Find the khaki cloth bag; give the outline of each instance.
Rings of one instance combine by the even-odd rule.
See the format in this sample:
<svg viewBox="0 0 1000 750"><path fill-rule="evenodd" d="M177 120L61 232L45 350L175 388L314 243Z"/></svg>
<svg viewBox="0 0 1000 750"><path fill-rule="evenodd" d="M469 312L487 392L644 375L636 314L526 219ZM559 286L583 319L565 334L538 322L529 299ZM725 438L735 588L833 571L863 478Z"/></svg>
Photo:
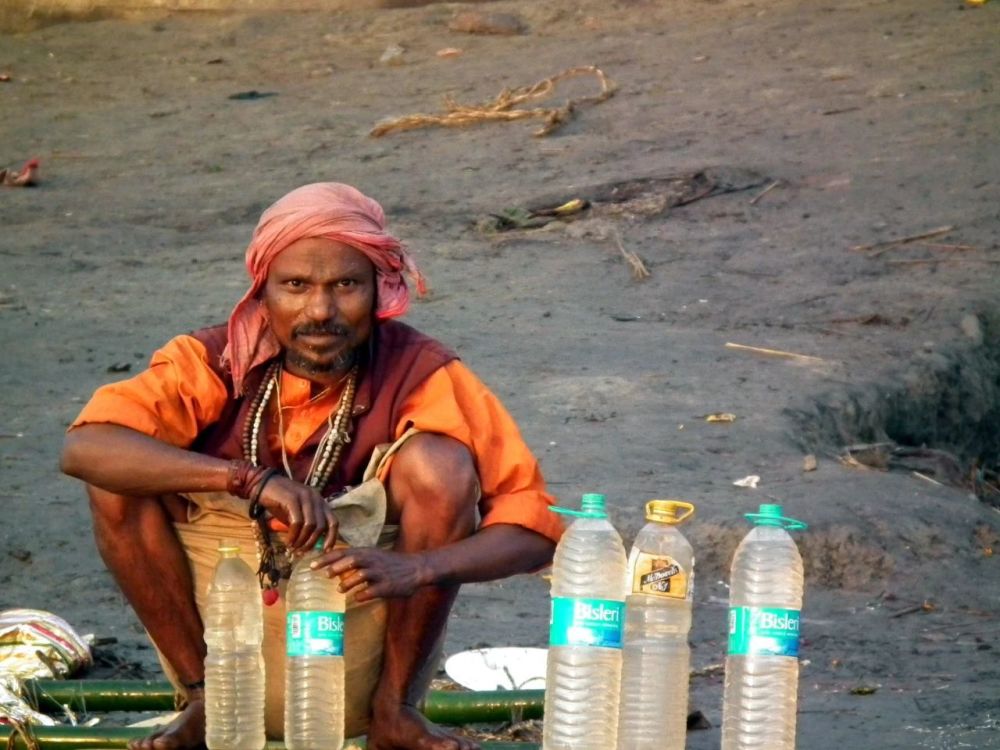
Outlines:
<svg viewBox="0 0 1000 750"><path fill-rule="evenodd" d="M241 558L256 572L259 563L251 524L246 515L246 501L222 492L184 494L191 503L187 522L174 524L191 566L198 612L204 614L208 589L218 558L218 545L224 539L239 544ZM358 604L349 596L345 621L345 737L353 737L366 733L370 720L371 698L381 672L386 622L386 602L379 599ZM390 457L419 430L410 429L394 443L380 445L374 450L360 485L332 501L331 506L340 523L339 534L350 546L374 546L391 548L398 533L398 527L384 525L387 500L383 481ZM266 688L265 728L269 739L282 739L284 724L286 579L279 584L280 598L274 606L264 608L264 631L263 648ZM168 678L183 697L185 691L170 666L158 650L160 661ZM434 669L427 669L420 677L425 692ZM438 661L432 657L429 667Z"/></svg>

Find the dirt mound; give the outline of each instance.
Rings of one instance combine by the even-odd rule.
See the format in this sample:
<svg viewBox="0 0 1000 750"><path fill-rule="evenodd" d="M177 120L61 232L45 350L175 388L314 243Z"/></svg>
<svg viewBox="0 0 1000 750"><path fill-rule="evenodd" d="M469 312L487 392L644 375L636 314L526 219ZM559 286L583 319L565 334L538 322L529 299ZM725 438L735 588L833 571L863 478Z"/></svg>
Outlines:
<svg viewBox="0 0 1000 750"><path fill-rule="evenodd" d="M980 316L966 316L961 323L964 337L939 351L928 347L906 367L872 383L827 393L815 399L809 406L786 410L796 425L795 439L806 452L836 452L848 462L857 461L872 468L922 470L938 481L975 490L985 500L1000 507L1000 488L995 485L1000 458L1000 432L996 428L1000 415L1000 317L993 313Z"/></svg>

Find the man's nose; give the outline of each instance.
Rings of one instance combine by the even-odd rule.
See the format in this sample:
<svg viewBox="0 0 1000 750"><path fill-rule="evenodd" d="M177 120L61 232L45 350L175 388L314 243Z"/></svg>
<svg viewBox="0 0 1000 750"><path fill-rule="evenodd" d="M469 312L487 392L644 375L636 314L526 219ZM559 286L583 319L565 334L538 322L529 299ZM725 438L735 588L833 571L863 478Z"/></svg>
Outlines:
<svg viewBox="0 0 1000 750"><path fill-rule="evenodd" d="M328 321L336 318L338 310L335 296L331 291L320 288L315 288L309 296L306 308L306 313L310 319L317 321Z"/></svg>

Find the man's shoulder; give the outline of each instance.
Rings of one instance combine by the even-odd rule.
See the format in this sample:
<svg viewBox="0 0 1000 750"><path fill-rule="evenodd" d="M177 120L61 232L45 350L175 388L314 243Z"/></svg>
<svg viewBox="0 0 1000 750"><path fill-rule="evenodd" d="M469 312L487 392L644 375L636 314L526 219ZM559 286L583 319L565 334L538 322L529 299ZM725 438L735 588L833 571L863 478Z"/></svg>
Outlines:
<svg viewBox="0 0 1000 750"><path fill-rule="evenodd" d="M199 342L205 349L205 358L210 367L221 376L225 374L225 370L222 364L222 355L228 343L228 324L220 324L195 330L187 334L189 336Z"/></svg>
<svg viewBox="0 0 1000 750"><path fill-rule="evenodd" d="M228 341L228 325L224 323L194 330L187 334L199 341L208 348L217 348L224 349Z"/></svg>

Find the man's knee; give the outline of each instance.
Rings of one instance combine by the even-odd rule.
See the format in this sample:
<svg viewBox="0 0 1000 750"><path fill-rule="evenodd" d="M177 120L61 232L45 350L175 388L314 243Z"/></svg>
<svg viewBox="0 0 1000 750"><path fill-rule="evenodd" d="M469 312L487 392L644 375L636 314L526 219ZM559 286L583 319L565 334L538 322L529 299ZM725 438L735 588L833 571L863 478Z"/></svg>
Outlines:
<svg viewBox="0 0 1000 750"><path fill-rule="evenodd" d="M480 494L479 478L471 453L461 442L443 435L422 433L409 439L395 457L390 470L388 484L390 500L398 514L408 505L413 504L430 512L442 520L467 521L471 528L475 522L475 510Z"/></svg>
<svg viewBox="0 0 1000 750"><path fill-rule="evenodd" d="M182 520L186 509L178 496L154 497L136 497L119 495L88 484L86 488L92 517L96 531L134 528L149 526L159 527L170 520Z"/></svg>
<svg viewBox="0 0 1000 750"><path fill-rule="evenodd" d="M136 521L137 508L134 499L113 493L88 484L86 488L91 514L94 520L95 526L114 527L126 526Z"/></svg>

